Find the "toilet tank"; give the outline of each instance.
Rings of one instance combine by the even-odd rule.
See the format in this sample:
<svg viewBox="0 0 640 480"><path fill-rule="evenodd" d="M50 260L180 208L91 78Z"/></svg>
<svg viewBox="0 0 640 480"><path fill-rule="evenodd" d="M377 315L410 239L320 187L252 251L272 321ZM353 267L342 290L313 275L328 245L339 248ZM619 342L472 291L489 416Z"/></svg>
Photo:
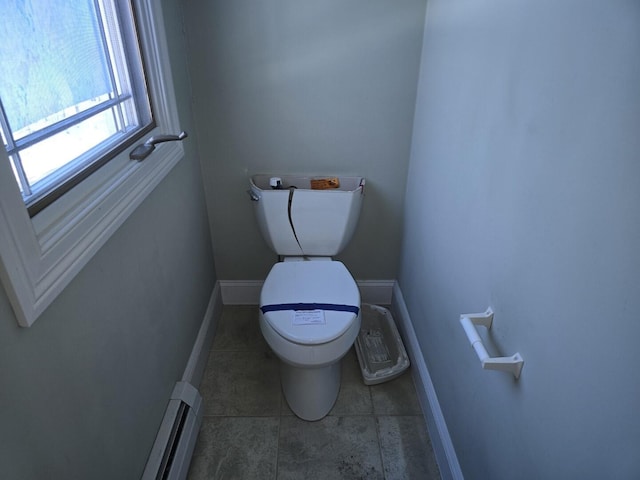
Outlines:
<svg viewBox="0 0 640 480"><path fill-rule="evenodd" d="M310 188L313 180L337 177L296 176L292 175L253 175L250 182L250 191L259 228L268 245L280 256L333 256L342 251L351 239L356 227L361 209L364 191L365 178L352 176L338 177L339 187L318 190ZM281 179L281 189L271 189L270 179L276 177Z"/></svg>

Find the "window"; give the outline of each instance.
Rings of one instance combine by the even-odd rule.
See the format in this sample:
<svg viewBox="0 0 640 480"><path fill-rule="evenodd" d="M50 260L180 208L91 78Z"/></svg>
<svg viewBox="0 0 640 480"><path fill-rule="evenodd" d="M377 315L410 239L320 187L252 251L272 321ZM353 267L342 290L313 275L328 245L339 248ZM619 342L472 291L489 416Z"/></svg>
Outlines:
<svg viewBox="0 0 640 480"><path fill-rule="evenodd" d="M34 215L110 159L114 154L153 126L150 106L131 8L127 1L117 4L112 0L35 0L31 2L16 2L5 5L0 30L0 66L4 74L0 77L0 129L15 177L30 214Z"/></svg>
<svg viewBox="0 0 640 480"><path fill-rule="evenodd" d="M22 18L7 19L7 6L3 6L3 19L0 25L0 97L2 104L0 126L4 148L0 148L0 277L12 303L19 325L30 326L79 271L184 155L181 142L165 143L142 162L129 160L128 154L143 137L180 131L178 121L161 8L156 0L34 0L15 4L34 9L27 21ZM20 68L22 62L31 60L43 54L45 67L29 66L28 79ZM39 39L25 39L29 28L48 32ZM71 41L61 38L70 32L75 35Z"/></svg>

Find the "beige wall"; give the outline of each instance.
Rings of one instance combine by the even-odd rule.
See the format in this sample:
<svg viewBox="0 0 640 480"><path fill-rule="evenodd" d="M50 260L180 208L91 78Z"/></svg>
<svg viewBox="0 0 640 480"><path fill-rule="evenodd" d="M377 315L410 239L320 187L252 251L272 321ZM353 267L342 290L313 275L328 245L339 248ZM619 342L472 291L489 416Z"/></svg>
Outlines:
<svg viewBox="0 0 640 480"><path fill-rule="evenodd" d="M354 239L340 257L358 279L391 279L396 277L400 242L402 214L426 0L374 0L303 2L296 0L252 0L220 1L198 0L185 2L194 107L217 271L219 279L263 279L276 258L266 246L257 229L247 191L249 175L259 173L352 174L367 178L366 196L361 221Z"/></svg>
<svg viewBox="0 0 640 480"><path fill-rule="evenodd" d="M403 249L399 280L465 479L640 479L640 414L640 378L637 374L640 300L640 158L640 5L634 1L564 0L513 1L429 0L407 194ZM526 361L519 381L504 373L483 370L458 321L460 313L484 311L489 305L496 311L491 335L479 330L493 355L520 353Z"/></svg>
<svg viewBox="0 0 640 480"><path fill-rule="evenodd" d="M185 156L119 229L30 328L19 327L4 289L0 286L0 460L2 479L40 480L45 479L137 479L141 476L175 382L181 379L216 279L195 139L194 135L184 142ZM182 129L192 132L189 92L179 1L165 0L163 4Z"/></svg>

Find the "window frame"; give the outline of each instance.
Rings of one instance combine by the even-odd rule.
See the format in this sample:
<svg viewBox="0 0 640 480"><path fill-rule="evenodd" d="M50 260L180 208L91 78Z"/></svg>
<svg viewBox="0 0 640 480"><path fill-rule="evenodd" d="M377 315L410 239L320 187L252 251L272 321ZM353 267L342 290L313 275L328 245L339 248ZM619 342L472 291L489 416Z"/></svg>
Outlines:
<svg viewBox="0 0 640 480"><path fill-rule="evenodd" d="M30 218L14 176L6 150L0 147L0 277L14 310L19 326L30 327L112 235L182 158L185 153L181 142L168 142L155 150L148 158L141 162L130 160L128 155L135 145L118 154L110 161L36 215ZM138 34L156 126L148 135L179 132L180 128L169 59L166 35L160 2L153 0L132 0L133 10L137 17Z"/></svg>

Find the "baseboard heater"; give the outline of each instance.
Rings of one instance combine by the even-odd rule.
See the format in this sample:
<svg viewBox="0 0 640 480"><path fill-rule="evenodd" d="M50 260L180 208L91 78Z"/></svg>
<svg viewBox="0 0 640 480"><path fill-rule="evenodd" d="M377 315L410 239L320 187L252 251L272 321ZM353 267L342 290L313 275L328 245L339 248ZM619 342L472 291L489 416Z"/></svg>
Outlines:
<svg viewBox="0 0 640 480"><path fill-rule="evenodd" d="M142 476L142 480L184 480L187 475L190 463L202 420L202 402L201 397L197 389L187 382L177 382L175 386L162 422Z"/></svg>

